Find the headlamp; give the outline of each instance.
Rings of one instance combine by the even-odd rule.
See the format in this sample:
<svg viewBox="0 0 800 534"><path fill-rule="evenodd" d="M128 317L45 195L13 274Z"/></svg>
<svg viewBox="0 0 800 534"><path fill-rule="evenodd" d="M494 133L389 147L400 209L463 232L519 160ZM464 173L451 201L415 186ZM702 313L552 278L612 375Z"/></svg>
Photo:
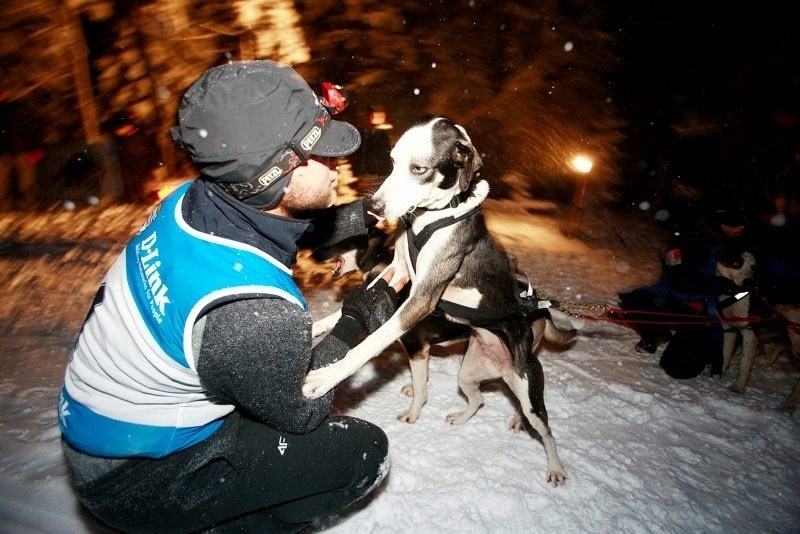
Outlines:
<svg viewBox="0 0 800 534"><path fill-rule="evenodd" d="M343 86L334 84L326 81L321 83L321 101L331 115L336 115L342 112L348 105L348 98Z"/></svg>

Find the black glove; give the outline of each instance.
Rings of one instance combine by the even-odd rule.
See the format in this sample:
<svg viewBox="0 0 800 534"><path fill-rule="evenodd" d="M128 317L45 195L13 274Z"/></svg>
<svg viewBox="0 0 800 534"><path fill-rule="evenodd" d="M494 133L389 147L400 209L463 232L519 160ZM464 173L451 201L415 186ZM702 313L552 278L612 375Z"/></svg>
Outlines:
<svg viewBox="0 0 800 534"><path fill-rule="evenodd" d="M391 317L397 308L398 302L398 295L385 279L380 279L372 287L368 289L369 282L365 282L349 291L344 297L341 311L342 316L330 334L337 337L353 348L357 343L359 335L363 332L372 333Z"/></svg>

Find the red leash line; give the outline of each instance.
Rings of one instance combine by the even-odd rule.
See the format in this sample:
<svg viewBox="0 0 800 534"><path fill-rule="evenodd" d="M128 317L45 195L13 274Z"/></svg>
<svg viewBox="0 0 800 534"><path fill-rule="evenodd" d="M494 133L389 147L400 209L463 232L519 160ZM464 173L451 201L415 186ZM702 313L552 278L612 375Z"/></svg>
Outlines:
<svg viewBox="0 0 800 534"><path fill-rule="evenodd" d="M590 320L601 321L624 325L635 324L651 324L680 326L709 324L731 322L741 322L756 323L765 321L765 319L759 316L735 317L722 318L717 316L685 314L638 310L625 310L617 308L605 307L605 315L601 316L592 316L580 313L578 317ZM676 318L681 320L670 321L650 319L638 319L624 318L629 314L636 314L640 316L649 316L669 318ZM607 316L607 314L616 314L620 316L619 319Z"/></svg>

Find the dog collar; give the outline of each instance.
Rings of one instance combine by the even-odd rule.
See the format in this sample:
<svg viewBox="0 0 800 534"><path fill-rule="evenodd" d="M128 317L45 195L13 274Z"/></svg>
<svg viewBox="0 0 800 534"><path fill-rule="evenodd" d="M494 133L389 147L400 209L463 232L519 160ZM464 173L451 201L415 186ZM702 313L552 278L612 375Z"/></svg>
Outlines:
<svg viewBox="0 0 800 534"><path fill-rule="evenodd" d="M450 202L446 206L439 208L429 208L421 207L416 209L424 211L437 211L454 208L465 202L468 196L468 191L464 191L459 194L453 197Z"/></svg>

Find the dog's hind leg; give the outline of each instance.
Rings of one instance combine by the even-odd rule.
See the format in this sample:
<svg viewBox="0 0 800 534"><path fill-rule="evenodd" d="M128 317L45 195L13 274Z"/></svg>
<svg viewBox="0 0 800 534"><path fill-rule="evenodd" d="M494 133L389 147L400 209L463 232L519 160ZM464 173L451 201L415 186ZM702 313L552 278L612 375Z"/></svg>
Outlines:
<svg viewBox="0 0 800 534"><path fill-rule="evenodd" d="M796 408L800 402L800 378L795 384L793 390L789 396L778 408L778 410L786 412L790 414L794 414Z"/></svg>
<svg viewBox="0 0 800 534"><path fill-rule="evenodd" d="M539 435L544 446L548 464L547 479L554 487L564 483L567 477L557 453L556 443L547 422L547 413L544 405L543 390L543 372L541 365L535 357L531 356L530 363L526 376L522 377L513 372L506 380L511 389L520 402L522 411L533 428Z"/></svg>
<svg viewBox="0 0 800 534"><path fill-rule="evenodd" d="M538 348L542 340L546 338L546 332L548 328L548 320L544 318L535 319L531 324L532 342L531 354L535 355ZM516 433L525 430L522 407L520 408L510 422L508 428ZM560 340L560 331L557 331L556 340ZM556 330L553 326L552 330Z"/></svg>
<svg viewBox="0 0 800 534"><path fill-rule="evenodd" d="M548 417L544 401L544 372L535 352L544 335L546 320L535 320L528 329L521 332L512 338L518 341L512 345L516 353L516 357L520 359L515 362L513 373L505 374L503 378L519 401L521 410L532 427L539 435L544 446L548 464L547 479L554 487L564 483L567 477L557 453L556 443L548 424ZM508 332L518 332L517 324L511 323L507 325ZM523 357L522 350L528 350Z"/></svg>
<svg viewBox="0 0 800 534"><path fill-rule="evenodd" d="M505 374L512 372L510 356L505 345L495 334L483 329L475 328L473 331L458 374L458 385L462 392L466 396L468 404L464 411L452 413L446 416L446 422L455 425L462 425L473 416L483 403L484 398L480 390L480 385L482 381L499 378Z"/></svg>
<svg viewBox="0 0 800 534"><path fill-rule="evenodd" d="M734 351L736 347L737 339L737 330L733 329L729 326L727 326L723 334L723 373L729 369Z"/></svg>
<svg viewBox="0 0 800 534"><path fill-rule="evenodd" d="M744 393L754 364L757 350L757 337L751 328L746 327L740 331L742 338L742 355L740 363L740 367L737 381L727 389L737 393Z"/></svg>

